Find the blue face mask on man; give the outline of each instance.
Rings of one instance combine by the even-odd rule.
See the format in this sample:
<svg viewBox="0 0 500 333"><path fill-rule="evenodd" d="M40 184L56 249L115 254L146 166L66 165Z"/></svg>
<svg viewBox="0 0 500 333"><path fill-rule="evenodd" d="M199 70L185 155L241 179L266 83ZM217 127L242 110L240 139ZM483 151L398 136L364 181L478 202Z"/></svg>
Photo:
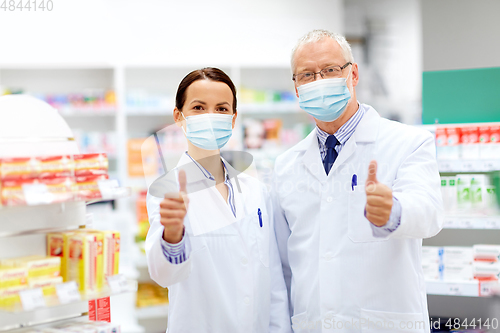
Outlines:
<svg viewBox="0 0 500 333"><path fill-rule="evenodd" d="M299 95L299 104L302 109L315 118L321 121L328 122L334 121L340 117L344 111L351 96L350 92L347 86L347 81L350 74L345 78L322 79L296 87Z"/></svg>
<svg viewBox="0 0 500 333"><path fill-rule="evenodd" d="M222 148L228 141L232 135L232 125L233 115L219 114L208 113L200 115L184 117L186 121L186 131L182 128L188 140L194 145L202 149L209 150L214 150Z"/></svg>

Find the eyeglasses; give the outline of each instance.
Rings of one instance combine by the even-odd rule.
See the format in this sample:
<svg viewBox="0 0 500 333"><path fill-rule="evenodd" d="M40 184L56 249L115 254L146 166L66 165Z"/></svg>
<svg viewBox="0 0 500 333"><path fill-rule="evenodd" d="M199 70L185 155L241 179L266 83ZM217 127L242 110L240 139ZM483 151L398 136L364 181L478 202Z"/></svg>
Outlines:
<svg viewBox="0 0 500 333"><path fill-rule="evenodd" d="M348 66L353 64L351 62L347 62L344 66L337 66L339 65L327 67L318 72L306 72L292 75L292 80L299 84L303 84L315 81L316 74L320 74L323 79L340 78L342 75L342 70Z"/></svg>

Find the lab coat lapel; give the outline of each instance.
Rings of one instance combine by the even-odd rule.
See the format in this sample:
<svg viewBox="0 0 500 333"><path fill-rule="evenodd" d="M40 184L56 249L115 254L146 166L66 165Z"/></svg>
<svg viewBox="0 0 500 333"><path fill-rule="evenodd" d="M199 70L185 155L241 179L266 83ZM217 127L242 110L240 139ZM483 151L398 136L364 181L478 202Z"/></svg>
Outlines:
<svg viewBox="0 0 500 333"><path fill-rule="evenodd" d="M327 177L321 158L321 153L320 155L317 136L317 132L316 127L302 143L296 150L306 150L302 158L302 162L308 171L316 178L321 182L326 181Z"/></svg>
<svg viewBox="0 0 500 333"><path fill-rule="evenodd" d="M371 107L364 105L359 106L366 108L366 113L360 121L355 131L351 137L346 143L342 149L331 169L329 175L334 173L336 169L337 169L351 157L357 149L358 143L370 143L375 142L378 132L380 117L376 111ZM374 149L371 151L374 152Z"/></svg>

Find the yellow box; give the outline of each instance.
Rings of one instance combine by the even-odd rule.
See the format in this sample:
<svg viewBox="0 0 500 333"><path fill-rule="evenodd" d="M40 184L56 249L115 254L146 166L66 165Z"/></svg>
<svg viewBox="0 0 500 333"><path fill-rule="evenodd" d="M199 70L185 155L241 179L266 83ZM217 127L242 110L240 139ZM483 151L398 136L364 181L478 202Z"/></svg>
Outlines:
<svg viewBox="0 0 500 333"><path fill-rule="evenodd" d="M53 257L59 257L61 261L61 274L60 274L63 278L63 282L68 282L67 273L67 263L68 257L65 250L67 247L66 245L68 241L68 237L75 232L60 232L58 233L51 233L47 234L47 255Z"/></svg>
<svg viewBox="0 0 500 333"><path fill-rule="evenodd" d="M103 271L103 237L102 233L96 232L90 232L82 230L81 232L76 232L68 236L68 240L65 244L65 255L67 255L67 281L78 281L80 291L87 293L97 292L102 288L104 276Z"/></svg>
<svg viewBox="0 0 500 333"><path fill-rule="evenodd" d="M8 288L27 284L28 272L26 268L20 267L0 267L0 289Z"/></svg>
<svg viewBox="0 0 500 333"><path fill-rule="evenodd" d="M29 257L24 257L8 259L2 261L2 266L15 267L25 267L28 272L28 278L51 277L55 277L60 276L61 266L61 259L57 257L31 256L27 256Z"/></svg>
<svg viewBox="0 0 500 333"><path fill-rule="evenodd" d="M60 276L56 277L47 278L29 279L28 281L28 285L30 289L33 288L41 288L44 295L45 296L51 296L56 295L56 290L55 285L59 284L63 282L63 278Z"/></svg>
<svg viewBox="0 0 500 333"><path fill-rule="evenodd" d="M119 274L119 268L120 246L120 233L116 231L103 231L104 241L104 267L103 271L105 276L115 275Z"/></svg>
<svg viewBox="0 0 500 333"><path fill-rule="evenodd" d="M0 292L0 307L3 308L10 308L17 305L21 303L21 298L20 300L19 292L27 289L27 285L21 285L23 286L18 286L9 288L1 289Z"/></svg>

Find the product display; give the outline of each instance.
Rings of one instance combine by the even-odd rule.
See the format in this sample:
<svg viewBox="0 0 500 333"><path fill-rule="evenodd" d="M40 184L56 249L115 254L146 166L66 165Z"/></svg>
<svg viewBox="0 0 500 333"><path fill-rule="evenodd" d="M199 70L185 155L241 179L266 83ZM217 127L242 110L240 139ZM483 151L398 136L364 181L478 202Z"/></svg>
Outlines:
<svg viewBox="0 0 500 333"><path fill-rule="evenodd" d="M64 282L61 276L61 258L57 257L29 256L24 257L5 259L0 260L0 307L9 309L18 306L20 302L19 292L24 290L36 288L41 288L44 296L50 297L56 295L55 285Z"/></svg>
<svg viewBox="0 0 500 333"><path fill-rule="evenodd" d="M0 159L0 180L1 202L5 206L28 205L55 203L73 200L84 200L97 199L102 197L101 189L99 183L108 179L108 161L105 154L82 154L71 156L56 156L25 158L8 158Z"/></svg>
<svg viewBox="0 0 500 333"><path fill-rule="evenodd" d="M491 182L489 175L485 174L459 174L455 176L441 176L441 188L445 212L452 214L461 213L484 214L491 215L498 212L498 206L496 202L496 188Z"/></svg>
<svg viewBox="0 0 500 333"><path fill-rule="evenodd" d="M500 280L500 245L487 245L479 244L472 247L451 247L422 246L422 266L426 280L459 281L469 281L474 279L484 281L496 281Z"/></svg>
<svg viewBox="0 0 500 333"><path fill-rule="evenodd" d="M65 282L72 281L76 281L79 286L79 290L84 293L92 293L99 292L106 283L106 276L114 275L118 274L119 268L120 238L119 232L115 231L102 231L87 229L80 229L75 231L56 233L51 233L47 235L47 250L49 255L61 258L61 274Z"/></svg>
<svg viewBox="0 0 500 333"><path fill-rule="evenodd" d="M168 288L163 288L155 284L151 283L140 283L138 287L137 296L137 308L167 304L168 304Z"/></svg>
<svg viewBox="0 0 500 333"><path fill-rule="evenodd" d="M496 125L494 126L454 126L440 127L436 129L437 158L441 160L476 160L499 159L500 153L500 126Z"/></svg>

